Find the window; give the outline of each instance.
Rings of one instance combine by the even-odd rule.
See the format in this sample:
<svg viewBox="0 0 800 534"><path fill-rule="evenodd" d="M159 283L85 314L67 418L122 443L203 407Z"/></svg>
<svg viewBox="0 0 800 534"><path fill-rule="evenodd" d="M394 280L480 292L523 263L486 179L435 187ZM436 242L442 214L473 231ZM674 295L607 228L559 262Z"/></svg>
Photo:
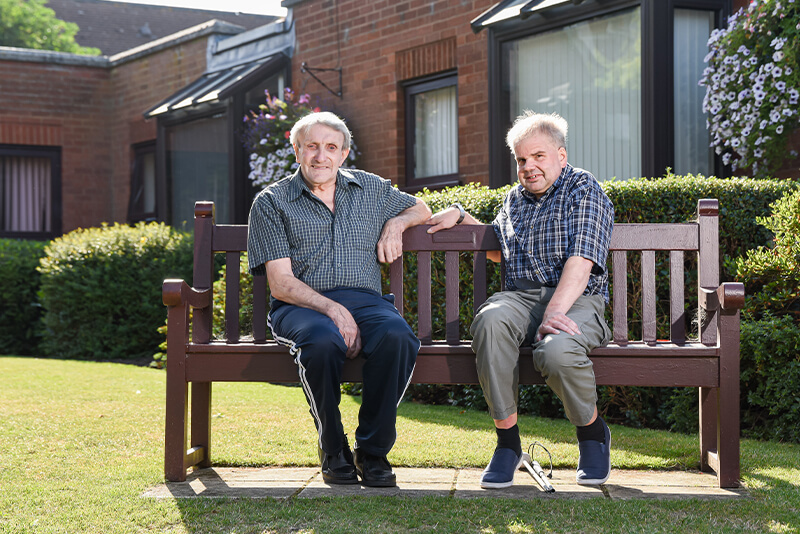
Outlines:
<svg viewBox="0 0 800 534"><path fill-rule="evenodd" d="M458 127L457 76L453 73L442 76L431 77L408 83L405 87L406 119L406 191L420 190L424 187L441 187L458 184Z"/></svg>
<svg viewBox="0 0 800 534"><path fill-rule="evenodd" d="M128 221L132 223L142 221L152 221L157 220L156 185L156 173L155 142L134 146L134 160L131 178L131 186L128 213Z"/></svg>
<svg viewBox="0 0 800 534"><path fill-rule="evenodd" d="M704 89L697 85L703 71L708 38L715 27L723 25L731 7L731 0L670 0L606 0L590 2L555 1L540 3L517 0L503 0L472 22L473 30L489 30L490 184L495 187L515 181L513 160L503 139L514 118L524 110L559 113L569 121L568 158L573 165L587 169L600 180L663 175L668 167L679 173L725 174L710 146L702 108Z"/></svg>
<svg viewBox="0 0 800 534"><path fill-rule="evenodd" d="M640 8L577 23L555 30L508 42L503 47L507 65L504 71L506 83L509 89L510 107L507 119L509 124L526 109L546 113L556 112L567 120L570 126L567 145L569 161L572 165L589 170L601 181L616 177L627 179L641 174L641 136L639 130L641 118Z"/></svg>
<svg viewBox="0 0 800 534"><path fill-rule="evenodd" d="M47 239L61 235L61 148L0 145L0 236L36 239Z"/></svg>
<svg viewBox="0 0 800 534"><path fill-rule="evenodd" d="M709 149L711 140L706 124L706 116L701 113L703 100L705 95L705 88L698 85L705 67L704 57L708 52L707 41L714 27L714 13L709 11L686 9L676 9L674 31L674 121L675 125L674 140L674 170L676 174L698 173L708 176L714 175L714 164L713 151Z"/></svg>
<svg viewBox="0 0 800 534"><path fill-rule="evenodd" d="M194 206L196 201L207 200L215 202L216 221L225 224L230 222L230 189L228 149L229 145L228 121L226 113L221 113L166 127L166 167L170 198L170 213L168 223L175 227L191 227L194 219Z"/></svg>

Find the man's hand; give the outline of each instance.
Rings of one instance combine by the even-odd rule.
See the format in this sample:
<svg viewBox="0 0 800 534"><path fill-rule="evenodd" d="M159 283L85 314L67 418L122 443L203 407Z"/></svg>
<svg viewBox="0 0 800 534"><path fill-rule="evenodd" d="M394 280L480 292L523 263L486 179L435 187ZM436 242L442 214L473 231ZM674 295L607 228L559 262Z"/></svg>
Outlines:
<svg viewBox="0 0 800 534"><path fill-rule="evenodd" d="M380 262L385 263L391 263L402 255L402 239L403 233L406 229L423 223L430 217L431 211L424 202L417 198L415 205L405 210L395 217L391 218L385 223L379 240L376 247L377 257Z"/></svg>
<svg viewBox="0 0 800 534"><path fill-rule="evenodd" d="M348 348L345 356L350 359L355 358L359 353L362 347L360 331L355 321L350 313L345 307L335 303L327 314L338 328Z"/></svg>
<svg viewBox="0 0 800 534"><path fill-rule="evenodd" d="M578 326L575 322L562 312L557 312L550 314L546 312L542 322L537 331L535 341L539 342L548 334L558 334L564 332L573 335L581 333Z"/></svg>
<svg viewBox="0 0 800 534"><path fill-rule="evenodd" d="M387 221L384 226L379 240L377 244L377 255L379 262L386 263L390 263L402 255L402 236L406 226L400 218L395 217Z"/></svg>
<svg viewBox="0 0 800 534"><path fill-rule="evenodd" d="M448 229L455 226L460 216L460 211L455 207L450 207L435 214L426 221L426 223L432 226L426 231L431 234L443 230Z"/></svg>

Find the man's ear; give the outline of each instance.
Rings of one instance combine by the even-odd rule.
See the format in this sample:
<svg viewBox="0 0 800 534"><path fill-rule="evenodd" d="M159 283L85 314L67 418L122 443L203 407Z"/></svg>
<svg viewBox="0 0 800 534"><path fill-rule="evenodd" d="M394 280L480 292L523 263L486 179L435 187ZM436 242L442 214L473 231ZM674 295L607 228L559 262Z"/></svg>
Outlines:
<svg viewBox="0 0 800 534"><path fill-rule="evenodd" d="M347 149L342 150L342 156L340 159L339 166L341 166L346 160L349 154L350 150L349 148Z"/></svg>
<svg viewBox="0 0 800 534"><path fill-rule="evenodd" d="M300 159L299 148L297 144L293 144L292 146L295 154L296 159L298 160Z"/></svg>
<svg viewBox="0 0 800 534"><path fill-rule="evenodd" d="M567 164L567 152L565 147L559 147L558 149L559 159L562 168L564 168Z"/></svg>

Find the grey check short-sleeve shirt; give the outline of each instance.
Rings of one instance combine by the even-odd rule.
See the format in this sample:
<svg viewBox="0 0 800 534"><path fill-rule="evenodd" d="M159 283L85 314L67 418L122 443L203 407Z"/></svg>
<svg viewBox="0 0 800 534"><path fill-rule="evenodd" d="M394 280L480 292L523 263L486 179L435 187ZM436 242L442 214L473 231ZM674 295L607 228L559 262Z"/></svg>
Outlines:
<svg viewBox="0 0 800 534"><path fill-rule="evenodd" d="M386 221L416 204L416 198L391 186L391 182L371 173L350 169L340 169L337 178L334 213L308 189L299 170L293 175L271 185L255 197L249 216L248 249L249 266L252 273L264 273L264 262L282 258L290 258L294 276L318 292L347 287L367 288L381 293L380 268L377 258L377 244Z"/></svg>

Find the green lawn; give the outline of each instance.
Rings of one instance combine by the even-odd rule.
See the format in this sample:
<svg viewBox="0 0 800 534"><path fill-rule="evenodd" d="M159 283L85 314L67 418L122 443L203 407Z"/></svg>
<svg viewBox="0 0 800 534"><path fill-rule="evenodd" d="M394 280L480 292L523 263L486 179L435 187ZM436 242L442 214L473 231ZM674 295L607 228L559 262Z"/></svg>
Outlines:
<svg viewBox="0 0 800 534"><path fill-rule="evenodd" d="M143 492L163 481L164 371L118 364L0 357L0 532L124 533L129 532L219 532L234 533L279 532L449 532L453 533L602 532L800 532L800 445L742 441L742 472L751 498L720 501L656 501L562 500L518 501L493 498L472 500L398 497L294 499L287 501L264 499L155 499L141 497ZM215 465L244 466L283 465L316 465L315 431L300 388L257 384L221 384L214 388L213 457ZM484 467L493 449L494 439L487 413L403 403L400 409L397 444L389 457L394 465ZM617 468L692 469L698 465L697 436L615 427L612 463ZM537 439L550 448L557 466L574 466L578 460L573 430L567 422L521 417L520 424L524 446ZM341 403L346 428L352 434L359 400L346 396Z"/></svg>

